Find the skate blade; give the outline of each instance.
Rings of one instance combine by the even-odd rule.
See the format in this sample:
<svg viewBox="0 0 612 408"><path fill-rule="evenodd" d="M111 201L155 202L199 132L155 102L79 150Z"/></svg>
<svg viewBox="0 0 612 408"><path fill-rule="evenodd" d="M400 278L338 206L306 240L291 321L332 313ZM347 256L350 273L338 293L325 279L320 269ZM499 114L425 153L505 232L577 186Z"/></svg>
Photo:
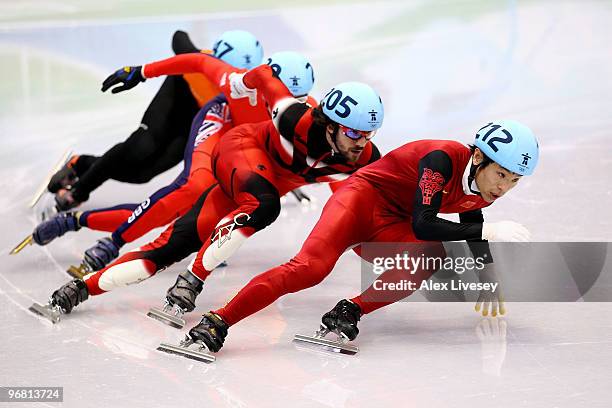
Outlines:
<svg viewBox="0 0 612 408"><path fill-rule="evenodd" d="M66 164L73 153L72 148L68 148L64 153L61 158L47 175L43 182L41 183L32 199L28 204L29 208L33 208L38 202L42 197L47 190L47 186L52 176L58 171Z"/></svg>
<svg viewBox="0 0 612 408"><path fill-rule="evenodd" d="M151 308L147 314L147 316L159 321L165 324L178 329L182 329L186 324L185 320L176 316L163 311L157 308Z"/></svg>
<svg viewBox="0 0 612 408"><path fill-rule="evenodd" d="M92 272L90 268L85 264L82 264L78 266L71 265L65 272L74 278L83 280L84 276L85 276Z"/></svg>
<svg viewBox="0 0 612 408"><path fill-rule="evenodd" d="M19 243L16 247L11 250L9 254L12 255L16 254L20 252L27 246L32 244L33 242L33 236L29 235Z"/></svg>
<svg viewBox="0 0 612 408"><path fill-rule="evenodd" d="M30 306L29 310L34 313L47 319L54 324L58 323L60 320L60 312L51 308L48 304L44 306L38 303L35 303Z"/></svg>
<svg viewBox="0 0 612 408"><path fill-rule="evenodd" d="M216 361L216 357L210 354L203 351L196 350L190 349L186 346L178 345L174 345L166 343L161 343L156 350L160 351L181 356L190 359L200 361L200 362L211 363Z"/></svg>
<svg viewBox="0 0 612 408"><path fill-rule="evenodd" d="M358 353L359 349L357 346L339 341L330 340L323 337L316 336L311 336L296 334L293 340L295 342L299 342L317 345L318 346L322 346L326 349L329 349L334 352L339 353L350 355L354 355Z"/></svg>

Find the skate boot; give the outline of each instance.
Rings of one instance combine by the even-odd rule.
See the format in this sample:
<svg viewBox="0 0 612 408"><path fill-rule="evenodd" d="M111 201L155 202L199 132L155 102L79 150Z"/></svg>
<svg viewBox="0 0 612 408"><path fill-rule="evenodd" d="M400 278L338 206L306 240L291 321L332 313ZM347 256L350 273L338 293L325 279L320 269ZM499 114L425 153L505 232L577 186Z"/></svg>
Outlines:
<svg viewBox="0 0 612 408"><path fill-rule="evenodd" d="M55 206L58 212L67 211L80 205L85 200L79 201L74 196L74 190L70 190L62 188L56 193L55 198Z"/></svg>
<svg viewBox="0 0 612 408"><path fill-rule="evenodd" d="M35 303L31 306L29 310L48 319L53 323L59 322L61 313L68 314L71 312L74 307L88 299L89 295L87 287L84 281L76 279L61 287L53 293L47 305L42 305Z"/></svg>
<svg viewBox="0 0 612 408"><path fill-rule="evenodd" d="M347 342L350 340L354 340L358 333L357 323L360 319L361 313L359 306L348 300L344 299L339 302L331 311L323 315L320 329L312 336L297 334L294 337L294 342L307 344L321 346L327 350L340 353L354 355L359 351L358 347ZM331 332L335 333L338 336L336 340L331 340L324 337Z"/></svg>
<svg viewBox="0 0 612 408"><path fill-rule="evenodd" d="M183 317L184 313L193 311L195 308L195 299L201 293L203 286L203 282L189 271L185 270L178 275L176 283L169 289L168 289L163 309L151 308L147 315L166 324L181 329L185 324Z"/></svg>
<svg viewBox="0 0 612 408"><path fill-rule="evenodd" d="M47 190L51 193L55 194L61 189L69 189L78 179L77 174L73 167L77 160L78 160L79 156L73 155L67 163L55 173L51 177L49 182L47 186Z"/></svg>
<svg viewBox="0 0 612 408"><path fill-rule="evenodd" d="M47 244L56 238L61 236L70 231L77 231L81 228L78 222L78 218L75 213L70 212L66 213L61 213L54 217L48 220L43 222L37 226L32 234L33 241L42 246Z"/></svg>
<svg viewBox="0 0 612 408"><path fill-rule="evenodd" d="M228 325L223 321L221 317L211 312L203 315L202 319L199 324L192 328L182 341L177 345L166 343L161 343L157 350L208 363L216 361L216 357L208 353L207 350L214 352L219 351L223 345L226 336L228 331ZM190 347L195 344L197 347Z"/></svg>
<svg viewBox="0 0 612 408"><path fill-rule="evenodd" d="M326 329L344 337L348 340L354 340L357 336L359 332L357 327L357 323L360 319L361 315L361 310L359 306L349 300L343 299L330 311L323 315L321 325Z"/></svg>
<svg viewBox="0 0 612 408"><path fill-rule="evenodd" d="M188 53L197 53L201 52L192 42L187 33L178 29L174 34L172 40L172 49L176 55Z"/></svg>
<svg viewBox="0 0 612 408"><path fill-rule="evenodd" d="M99 239L94 246L85 251L84 260L83 264L87 265L91 271L97 271L102 269L115 259L118 257L120 248L110 237Z"/></svg>
<svg viewBox="0 0 612 408"><path fill-rule="evenodd" d="M196 342L202 342L211 352L218 352L222 347L228 332L229 327L220 316L212 312L204 314L200 322L189 331L189 336Z"/></svg>

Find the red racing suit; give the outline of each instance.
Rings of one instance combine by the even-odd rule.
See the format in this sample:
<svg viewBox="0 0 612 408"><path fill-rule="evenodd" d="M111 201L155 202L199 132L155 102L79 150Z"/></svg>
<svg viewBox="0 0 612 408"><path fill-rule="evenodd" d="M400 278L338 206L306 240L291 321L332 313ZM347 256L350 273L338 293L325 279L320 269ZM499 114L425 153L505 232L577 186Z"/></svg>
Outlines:
<svg viewBox="0 0 612 408"><path fill-rule="evenodd" d="M317 285L331 272L337 260L346 249L363 242L423 242L422 250L430 255L443 256L444 250L439 241L462 240L481 241L483 217L480 209L489 205L477 192L470 177L471 153L469 148L455 141L441 140L424 140L406 144L394 150L378 161L360 170L345 182L331 197L324 208L320 219L306 240L298 254L288 262L256 276L224 307L215 311L227 324L232 325L272 303L281 296ZM372 287L351 300L358 305L365 314L408 296L412 292L407 290L389 293L383 298ZM390 270L380 276L383 282L397 282L401 272ZM459 213L461 222L455 223L437 217L437 213ZM426 279L435 271L419 269L412 278Z"/></svg>

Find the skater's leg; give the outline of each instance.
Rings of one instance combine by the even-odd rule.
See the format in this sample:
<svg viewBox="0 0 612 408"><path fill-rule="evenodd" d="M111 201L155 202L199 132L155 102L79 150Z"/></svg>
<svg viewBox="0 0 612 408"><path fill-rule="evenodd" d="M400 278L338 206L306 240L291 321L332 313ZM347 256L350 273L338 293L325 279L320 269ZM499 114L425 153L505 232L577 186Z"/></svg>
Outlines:
<svg viewBox="0 0 612 408"><path fill-rule="evenodd" d="M149 197L139 206L135 210L124 223L117 227L112 236L114 242L119 246L137 239L154 228L165 225L186 213L193 205L205 190L216 183L211 167L211 153L220 137L231 125L228 110L224 98L215 98L201 109L194 119L188 144L185 150L184 161L184 169L174 182L162 188Z"/></svg>
<svg viewBox="0 0 612 408"><path fill-rule="evenodd" d="M325 206L319 220L303 245L299 253L287 263L269 270L255 277L224 307L215 311L228 325L232 325L269 305L285 294L299 291L318 284L330 273L341 254L350 246L361 241L370 235L370 222L372 214L372 195L371 187L365 186L349 185L333 195Z"/></svg>
<svg viewBox="0 0 612 408"><path fill-rule="evenodd" d="M195 208L197 212L197 228L199 239L198 243L206 242L210 240L210 232L223 214L227 213L236 208L236 203L228 197L218 185L215 185L199 204ZM175 283L172 287L168 289L166 296L166 301L171 305L176 305L185 312L192 311L195 307L195 302L196 298L202 290L203 286L203 281L191 273L195 259L186 270L179 274ZM193 209L189 212L195 212Z"/></svg>
<svg viewBox="0 0 612 408"><path fill-rule="evenodd" d="M127 182L144 182L150 180L152 174L141 175L157 161L162 160L166 169L179 163L182 158L192 119L199 109L184 79L178 76L171 76L166 79L145 113L140 126L126 141L116 145L97 160L93 164L79 179L73 187L73 193L74 199L81 202L86 200L90 193L110 178ZM167 149L178 137L178 142L183 144L182 148Z"/></svg>
<svg viewBox="0 0 612 408"><path fill-rule="evenodd" d="M132 204L123 204L112 207L101 209L97 209L85 211L79 214L78 220L81 227L85 227L92 230L113 232L122 224L124 223L138 206L138 204Z"/></svg>
<svg viewBox="0 0 612 408"><path fill-rule="evenodd" d="M90 295L97 295L115 288L144 280L161 270L183 259L201 247L203 238L200 234L198 225L202 223L206 225L214 225L214 221L205 221L205 215L214 211L213 200L207 199L214 189L216 185L204 192L194 205L190 211L170 225L157 239L137 250L127 253L105 268L86 277L86 281ZM221 204L217 201L216 202L225 212L229 207L222 204L234 205L229 199L225 197L225 202ZM212 205L208 209L206 205Z"/></svg>
<svg viewBox="0 0 612 408"><path fill-rule="evenodd" d="M219 144L219 149L213 160L214 171L220 186L235 202L238 206L235 210L221 216L216 226L208 232L212 238L206 241L200 250L192 268L192 273L202 280L206 280L207 275L222 262L226 260L253 234L271 224L278 216L280 212L280 196L270 157L256 142L236 137L243 129L239 127L226 134Z"/></svg>
<svg viewBox="0 0 612 408"><path fill-rule="evenodd" d="M414 282L414 287L418 289L421 282L431 277L437 270L422 264L415 270L395 269L387 270L377 278L378 283L370 286L360 295L349 300L360 307L362 314L368 314L378 309L401 300L411 295L414 291L407 288L403 290L381 290L391 283L398 284L407 281ZM438 242L425 242L417 240L412 231L411 222L398 220L398 222L379 228L369 242L411 243L409 253L415 257L444 259L445 255L444 245ZM379 255L393 257L405 248L406 244L400 244L397 251L390 247L383 249ZM401 287L399 284L392 287Z"/></svg>

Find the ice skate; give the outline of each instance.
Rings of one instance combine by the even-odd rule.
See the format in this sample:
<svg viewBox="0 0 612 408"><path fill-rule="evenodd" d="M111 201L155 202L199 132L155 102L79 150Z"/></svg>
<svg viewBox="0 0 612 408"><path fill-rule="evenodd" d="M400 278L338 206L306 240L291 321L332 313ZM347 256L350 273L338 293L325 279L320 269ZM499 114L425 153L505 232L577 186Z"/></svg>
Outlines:
<svg viewBox="0 0 612 408"><path fill-rule="evenodd" d="M61 311L58 305L54 304L51 297L46 305L42 305L38 303L33 303L29 308L30 311L45 318L50 321L54 324L58 323L60 320Z"/></svg>
<svg viewBox="0 0 612 408"><path fill-rule="evenodd" d="M66 271L67 274L76 279L81 279L81 280L87 275L90 273L94 272L91 268L86 262L83 262L78 266L71 265Z"/></svg>
<svg viewBox="0 0 612 408"><path fill-rule="evenodd" d="M55 239L62 236L69 231L77 231L81 228L78 223L78 219L75 213L61 213L56 216L39 224L34 230L32 237L34 242L39 245L46 245Z"/></svg>
<svg viewBox="0 0 612 408"><path fill-rule="evenodd" d="M18 245L9 252L10 256L16 254L20 252L27 246L32 244L33 242L33 235L29 235L21 241Z"/></svg>
<svg viewBox="0 0 612 408"><path fill-rule="evenodd" d="M61 314L68 314L79 304L88 299L89 296L86 284L81 280L76 279L64 285L53 293L45 306L35 302L29 309L30 311L43 317L55 324L59 322Z"/></svg>
<svg viewBox="0 0 612 408"><path fill-rule="evenodd" d="M190 271L184 271L178 275L176 283L168 290L166 295L165 304L162 309L155 308L151 308L147 315L166 324L179 329L184 327L185 321L182 317L187 312L192 312L195 308L195 299L202 290L203 282L195 276Z"/></svg>
<svg viewBox="0 0 612 408"><path fill-rule="evenodd" d="M189 335L185 335L185 340L180 341L178 345L175 345L167 343L161 343L156 350L171 354L175 354L186 358L208 363L216 362L216 357L208 352L206 346L200 341L194 341ZM190 347L195 344L197 346Z"/></svg>
<svg viewBox="0 0 612 408"><path fill-rule="evenodd" d="M294 336L294 341L308 343L322 346L336 352L353 355L359 351L358 347L347 342L355 339L359 331L357 327L357 323L360 319L361 313L359 306L349 300L343 299L330 311L323 315L320 329L312 336L298 334ZM336 340L332 340L325 338L328 333L334 333L338 336Z"/></svg>
<svg viewBox="0 0 612 408"><path fill-rule="evenodd" d="M54 174L55 174L69 162L71 157L73 153L72 149L67 149L64 153L60 159L49 173L36 191L32 199L28 205L31 209L35 206L47 190L50 181Z"/></svg>
<svg viewBox="0 0 612 408"><path fill-rule="evenodd" d="M147 314L147 316L159 321L172 327L179 329L183 328L185 325L185 321L183 318L185 311L177 305L173 305L166 299L164 305L162 309L152 307Z"/></svg>
<svg viewBox="0 0 612 408"><path fill-rule="evenodd" d="M51 219L61 213L57 210L55 200L55 196L50 194L46 194L39 201L37 205L33 208L35 215L38 224Z"/></svg>
<svg viewBox="0 0 612 408"><path fill-rule="evenodd" d="M61 168L52 175L49 181L47 186L47 190L51 193L57 193L61 188L70 189L73 184L78 180L77 174L73 168L74 163L78 160L78 156L71 156L64 164Z"/></svg>
<svg viewBox="0 0 612 408"><path fill-rule="evenodd" d="M74 208L79 206L82 202L74 198L74 190L71 190L63 188L56 193L55 198L55 207L58 212L67 211Z"/></svg>
<svg viewBox="0 0 612 408"><path fill-rule="evenodd" d="M176 345L165 343L160 344L158 350L196 360L206 362L211 362L215 361L215 357L205 351L207 349L212 352L218 352L221 348L227 335L228 327L221 317L211 312L203 315L199 324L193 327L183 341ZM194 344L198 344L197 350L189 347Z"/></svg>
<svg viewBox="0 0 612 408"><path fill-rule="evenodd" d="M294 337L293 342L306 343L324 347L324 348L333 352L351 355L358 353L359 349L357 346L349 343L347 338L336 333L337 337L335 340L326 338L326 335L331 332L322 325L320 329L312 336L297 334Z"/></svg>
<svg viewBox="0 0 612 408"><path fill-rule="evenodd" d="M92 271L97 271L102 269L118 257L120 248L110 237L106 237L97 241L95 245L85 251L84 258L80 268L84 269L87 267Z"/></svg>

